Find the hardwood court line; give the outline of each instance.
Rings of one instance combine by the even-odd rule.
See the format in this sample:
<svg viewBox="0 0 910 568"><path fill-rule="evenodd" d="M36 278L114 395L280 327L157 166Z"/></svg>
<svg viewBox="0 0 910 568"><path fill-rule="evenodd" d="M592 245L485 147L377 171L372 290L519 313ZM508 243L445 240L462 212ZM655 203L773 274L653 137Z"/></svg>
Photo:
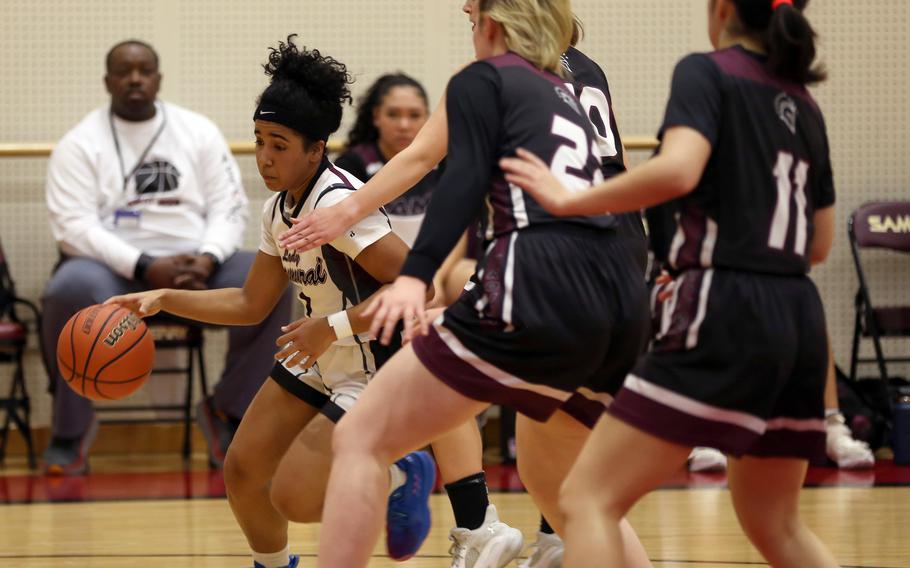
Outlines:
<svg viewBox="0 0 910 568"><path fill-rule="evenodd" d="M722 565L753 566L769 566L767 562L755 561L716 560L679 559L666 559L650 558L651 563L695 564ZM860 565L855 565L839 564L840 568L907 568L907 566L898 566Z"/></svg>
<svg viewBox="0 0 910 568"><path fill-rule="evenodd" d="M49 559L111 559L122 558L126 559L151 558L248 558L249 554L224 553L194 554L168 553L141 554L137 553L127 554L59 554L9 555L0 553L0 560L12 560L17 559L26 560ZM766 562L754 561L674 559L651 558L651 563L694 564L752 566L768 566ZM419 554L412 557L416 559L447 559L452 558L447 554ZM841 568L908 568L905 566L842 565ZM295 554L302 558L315 559L318 555L311 553ZM372 555L370 559L378 559L389 560L390 557L383 555Z"/></svg>
<svg viewBox="0 0 910 568"><path fill-rule="evenodd" d="M92 554L7 554L0 553L0 560L38 560L42 559L53 560L96 559L149 559L204 558L250 558L250 553L243 554L235 553L210 553L206 554L194 553L154 553L144 554L140 553L106 554L102 553ZM449 554L416 554L411 559L452 559ZM293 553L301 558L316 559L318 554L312 553ZM387 560L391 561L391 557L384 555L374 555L369 558L380 560ZM842 568L888 568L886 567L846 567Z"/></svg>
<svg viewBox="0 0 910 568"><path fill-rule="evenodd" d="M64 559L111 559L122 558L126 559L151 558L163 558L167 559L180 558L248 558L250 554L175 554L65 554L49 555L45 554L31 555L6 555L0 554L0 560L11 560ZM731 561L680 559L650 559L653 563L726 565L749 566L768 566L767 563L755 561ZM450 559L450 555L434 554L418 554L411 558L420 559ZM871 565L841 565L841 568L907 568ZM315 559L317 554L295 554L302 558ZM380 559L389 560L390 556L374 555L370 559Z"/></svg>

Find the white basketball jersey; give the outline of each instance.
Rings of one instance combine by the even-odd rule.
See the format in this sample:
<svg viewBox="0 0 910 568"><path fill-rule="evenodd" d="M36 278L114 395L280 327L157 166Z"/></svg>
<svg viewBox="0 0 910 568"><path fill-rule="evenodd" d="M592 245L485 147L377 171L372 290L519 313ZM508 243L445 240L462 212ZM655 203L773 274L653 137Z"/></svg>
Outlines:
<svg viewBox="0 0 910 568"><path fill-rule="evenodd" d="M264 204L260 250L268 255L280 257L289 279L297 288L299 300L303 303L307 316L324 317L362 302L383 285L370 275L353 260L366 248L392 231L389 220L381 210L376 211L354 225L332 242L319 248L304 252L291 251L279 246L277 237L292 226L290 219L301 216L318 208L329 207L350 196L363 183L325 159L300 203L290 205L286 192L277 193ZM359 345L369 341L367 333L337 341L334 345Z"/></svg>

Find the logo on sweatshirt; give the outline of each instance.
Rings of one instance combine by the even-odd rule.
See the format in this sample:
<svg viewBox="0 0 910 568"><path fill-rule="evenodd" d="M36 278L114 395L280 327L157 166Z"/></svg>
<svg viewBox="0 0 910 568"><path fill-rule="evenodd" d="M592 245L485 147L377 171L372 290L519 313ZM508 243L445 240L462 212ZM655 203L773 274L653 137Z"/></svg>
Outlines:
<svg viewBox="0 0 910 568"><path fill-rule="evenodd" d="M144 162L136 171L134 175L136 186L136 190L138 194L162 193L176 190L179 186L180 172L174 165L166 161L160 161Z"/></svg>

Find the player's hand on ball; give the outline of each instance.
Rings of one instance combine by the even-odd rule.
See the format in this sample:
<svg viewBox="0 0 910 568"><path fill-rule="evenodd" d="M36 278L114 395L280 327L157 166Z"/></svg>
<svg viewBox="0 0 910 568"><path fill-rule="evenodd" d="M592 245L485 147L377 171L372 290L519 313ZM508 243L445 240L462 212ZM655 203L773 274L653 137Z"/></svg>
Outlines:
<svg viewBox="0 0 910 568"><path fill-rule="evenodd" d="M424 335L428 332L428 318L426 312L426 299L427 287L425 283L417 278L406 276L399 276L392 285L377 293L364 313L368 317L373 316L370 332L373 337L378 337L383 345L389 344L399 320L404 320L404 332L403 339L407 342L414 338L417 334Z"/></svg>
<svg viewBox="0 0 910 568"><path fill-rule="evenodd" d="M116 296L110 298L103 303L106 305L117 304L135 313L141 317L148 317L157 314L162 308L162 298L167 291L163 289L157 289L148 291Z"/></svg>
<svg viewBox="0 0 910 568"><path fill-rule="evenodd" d="M298 366L305 368L311 367L336 339L335 332L329 325L326 318L308 318L304 317L281 328L284 334L277 339L276 344L282 349L274 356L278 360L284 360L284 364L289 367Z"/></svg>
<svg viewBox="0 0 910 568"><path fill-rule="evenodd" d="M514 158L504 158L500 160L500 166L506 173L505 178L508 182L517 185L530 194L546 210L552 214L562 216L571 214L568 208L572 195L555 177L552 173L549 166L532 153L522 148L518 148Z"/></svg>

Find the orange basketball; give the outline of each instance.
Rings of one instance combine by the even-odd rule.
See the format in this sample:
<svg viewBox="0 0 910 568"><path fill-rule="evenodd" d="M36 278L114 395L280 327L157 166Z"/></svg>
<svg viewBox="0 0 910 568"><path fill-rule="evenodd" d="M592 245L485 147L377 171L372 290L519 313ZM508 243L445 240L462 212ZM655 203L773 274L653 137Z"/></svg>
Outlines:
<svg viewBox="0 0 910 568"><path fill-rule="evenodd" d="M155 352L153 337L144 322L132 312L117 305L93 305L78 311L67 323L58 337L57 352L57 361L60 374L69 386L79 394L93 400L111 400L122 399L141 387L151 372L154 364Z"/></svg>

